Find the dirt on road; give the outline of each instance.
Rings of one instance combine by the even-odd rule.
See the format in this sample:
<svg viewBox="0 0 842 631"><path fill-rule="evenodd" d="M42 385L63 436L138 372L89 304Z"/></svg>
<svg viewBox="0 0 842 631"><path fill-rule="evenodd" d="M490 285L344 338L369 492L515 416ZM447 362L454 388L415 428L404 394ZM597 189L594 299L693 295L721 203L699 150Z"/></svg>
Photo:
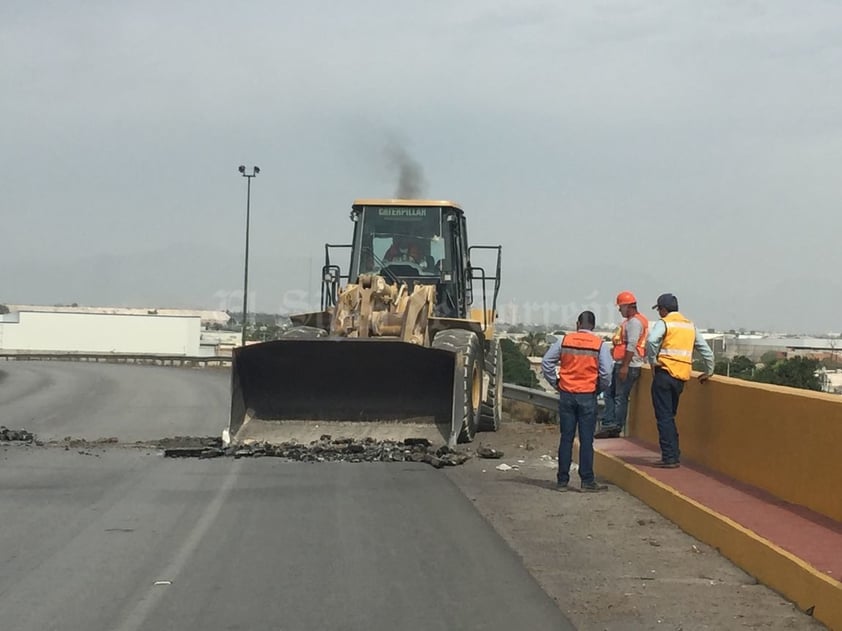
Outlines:
<svg viewBox="0 0 842 631"><path fill-rule="evenodd" d="M826 628L781 596L762 585L711 548L687 534L634 497L613 485L601 493L556 492L558 428L553 425L509 422L499 432L478 434L476 446L485 445L505 453L499 460L473 458L464 465L447 470L447 474L523 560L524 564L579 629L600 631L761 629L777 631ZM514 468L505 472L496 468L501 463ZM570 482L578 487L578 477L574 475Z"/></svg>

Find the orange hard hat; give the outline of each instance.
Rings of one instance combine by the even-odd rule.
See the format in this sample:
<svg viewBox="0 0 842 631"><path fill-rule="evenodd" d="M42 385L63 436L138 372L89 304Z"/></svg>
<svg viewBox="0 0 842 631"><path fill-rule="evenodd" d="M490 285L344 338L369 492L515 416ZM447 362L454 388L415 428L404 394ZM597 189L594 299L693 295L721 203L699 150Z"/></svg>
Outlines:
<svg viewBox="0 0 842 631"><path fill-rule="evenodd" d="M637 300L633 293L627 291L623 291L617 295L616 304L619 306L623 305L636 304Z"/></svg>

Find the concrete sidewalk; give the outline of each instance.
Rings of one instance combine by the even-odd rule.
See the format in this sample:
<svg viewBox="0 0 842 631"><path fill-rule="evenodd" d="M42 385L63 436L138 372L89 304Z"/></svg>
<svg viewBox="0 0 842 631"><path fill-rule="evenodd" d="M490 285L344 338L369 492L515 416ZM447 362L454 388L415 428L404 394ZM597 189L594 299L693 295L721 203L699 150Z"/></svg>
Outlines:
<svg viewBox="0 0 842 631"><path fill-rule="evenodd" d="M690 534L714 547L744 570L793 601L803 610L833 629L842 629L842 524L799 506L785 503L766 492L689 463L677 469L661 469L652 465L661 454L647 445L628 438L596 440L596 470L598 475L641 499Z"/></svg>

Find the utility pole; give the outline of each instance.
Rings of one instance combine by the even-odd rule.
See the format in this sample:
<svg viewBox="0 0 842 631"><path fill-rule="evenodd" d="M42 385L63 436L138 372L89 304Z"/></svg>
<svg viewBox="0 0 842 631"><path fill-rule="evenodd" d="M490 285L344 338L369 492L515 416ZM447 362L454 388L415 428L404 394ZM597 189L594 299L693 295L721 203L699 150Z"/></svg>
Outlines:
<svg viewBox="0 0 842 631"><path fill-rule="evenodd" d="M247 178L247 193L246 216L245 249L244 276L244 282L242 336L242 346L246 346L247 328L248 289L249 238L250 218L250 189L251 179L261 172L258 166L252 167L252 174L247 174L245 165L239 165L238 170L242 176Z"/></svg>

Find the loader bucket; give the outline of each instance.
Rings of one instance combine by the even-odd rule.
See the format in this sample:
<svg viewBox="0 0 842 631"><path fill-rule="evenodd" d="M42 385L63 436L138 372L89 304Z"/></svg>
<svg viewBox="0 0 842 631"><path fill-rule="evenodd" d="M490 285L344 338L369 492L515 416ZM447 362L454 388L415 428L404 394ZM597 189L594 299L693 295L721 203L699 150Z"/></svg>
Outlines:
<svg viewBox="0 0 842 631"><path fill-rule="evenodd" d="M461 377L461 369L457 371L457 354L382 338L361 339L320 338L279 340L235 348L232 363L232 396L229 432L232 442L265 441L275 443L293 441L306 444L326 433L334 437L387 439L428 438L431 442L455 445L462 423L463 391L454 385Z"/></svg>

